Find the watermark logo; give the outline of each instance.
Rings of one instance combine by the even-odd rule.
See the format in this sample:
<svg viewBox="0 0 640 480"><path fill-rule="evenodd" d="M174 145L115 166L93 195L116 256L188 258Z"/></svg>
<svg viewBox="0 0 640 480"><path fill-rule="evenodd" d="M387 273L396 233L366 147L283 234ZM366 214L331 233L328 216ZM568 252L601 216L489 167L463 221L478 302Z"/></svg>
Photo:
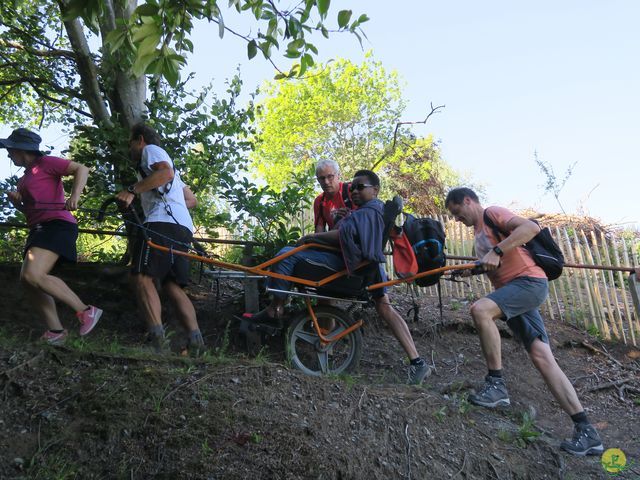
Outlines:
<svg viewBox="0 0 640 480"><path fill-rule="evenodd" d="M617 448L610 448L603 453L601 457L601 462L603 469L607 472L611 474L617 474L623 472L627 467L627 460L625 455L623 451Z"/></svg>

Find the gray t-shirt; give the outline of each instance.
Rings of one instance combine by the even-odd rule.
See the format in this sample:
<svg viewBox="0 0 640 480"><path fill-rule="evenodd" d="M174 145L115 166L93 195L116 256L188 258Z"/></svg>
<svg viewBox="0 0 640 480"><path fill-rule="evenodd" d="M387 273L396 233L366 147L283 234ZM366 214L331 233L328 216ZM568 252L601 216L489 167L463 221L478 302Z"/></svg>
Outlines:
<svg viewBox="0 0 640 480"><path fill-rule="evenodd" d="M145 216L145 222L164 222L176 224L174 220L168 213L165 206L165 202L170 208L173 215L179 224L187 228L193 232L194 227L192 220L185 203L183 189L185 185L181 180L179 172L176 169L171 189L166 193L166 186L162 186L157 189L158 191L153 190L141 193L141 202ZM173 170L173 163L170 157L161 147L154 145L147 145L143 150L140 166L147 176L154 171L151 167L154 163L167 162ZM163 193L163 195L159 195L158 192ZM140 173L137 174L141 177Z"/></svg>

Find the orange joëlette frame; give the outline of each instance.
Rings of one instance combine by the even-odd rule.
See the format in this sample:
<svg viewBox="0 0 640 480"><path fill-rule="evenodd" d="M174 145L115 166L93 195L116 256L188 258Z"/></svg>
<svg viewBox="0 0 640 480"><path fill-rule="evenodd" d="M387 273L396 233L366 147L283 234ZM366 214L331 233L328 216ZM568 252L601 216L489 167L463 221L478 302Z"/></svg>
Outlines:
<svg viewBox="0 0 640 480"><path fill-rule="evenodd" d="M264 276L281 279L294 283L312 287L320 287L348 274L347 269L337 272L317 281L294 277L281 274L267 270L268 267L284 259L301 251L311 248L316 248L334 251L339 251L337 247L314 243L310 243L299 246L279 256L273 258L256 266L251 267L242 265L224 262L194 254L173 249L159 245L150 240L146 240L149 246L158 250L196 260L230 270L241 271L255 275ZM419 273L413 276L391 280L370 285L364 288L369 291L384 287L396 285L402 283L410 283L417 279L444 272L454 270L462 270L471 269L478 266L476 262L463 264L446 266L431 270ZM357 266L357 270L371 262L366 261L361 263Z"/></svg>
<svg viewBox="0 0 640 480"><path fill-rule="evenodd" d="M265 269L270 266L298 252L311 248L318 248L333 251L339 251L338 248L321 244L310 243L299 246L281 255L253 267L224 262L202 256L176 250L156 244L150 240L146 240L149 246L158 250L208 263L225 269L246 272L251 274L271 277L286 280L290 282L313 287L319 287L348 274L347 269L330 275L321 280L316 281L279 274ZM305 298L305 302L321 345L325 346L338 341L363 325L364 321L361 319L346 329L330 337L324 337L325 331L321 328L309 298ZM411 277L397 279L370 285L366 287L368 291L397 284L411 282L422 277L452 270L465 270L477 267L477 263L468 263L466 264L447 266L417 274ZM366 261L360 263L357 268L364 266L371 262Z"/></svg>

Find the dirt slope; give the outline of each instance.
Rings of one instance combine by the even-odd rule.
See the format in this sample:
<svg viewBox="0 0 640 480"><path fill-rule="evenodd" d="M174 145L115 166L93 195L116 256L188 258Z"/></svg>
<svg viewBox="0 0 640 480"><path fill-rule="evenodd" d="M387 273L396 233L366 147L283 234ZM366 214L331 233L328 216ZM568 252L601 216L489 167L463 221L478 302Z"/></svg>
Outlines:
<svg viewBox="0 0 640 480"><path fill-rule="evenodd" d="M523 351L512 339L504 337L505 372L512 401L511 408L494 411L469 406L465 393L485 375L477 339L468 320L467 307L456 300L445 299L445 319L441 323L435 306L423 300L419 322L409 324L422 354L434 362L437 371L422 388L403 386L405 371L399 346L371 312L366 313L365 346L359 374L324 379L309 378L286 366L280 343L274 340L257 358L247 358L230 316L241 311L238 283L223 283L219 296L204 285L190 289L211 354L196 360L176 356L160 357L142 353L143 330L121 276L107 276L100 266L86 265L60 272L83 297L108 311L96 332L83 342L76 337L64 348L43 348L34 342L42 328L17 284L18 266L0 267L0 281L4 287L0 316L0 478L328 479L455 478L479 479L608 478L597 458L576 459L557 451L559 441L570 434L571 424L555 403ZM620 345L604 345L568 326L548 324L556 357L577 388L591 419L599 425L606 446L622 449L632 465L616 478L640 479L640 365L638 350ZM410 300L399 289L392 297L402 313L408 311ZM183 337L167 311L168 323L174 327L173 347L178 351ZM60 312L67 326L72 326L72 315L63 307ZM626 389L609 388L606 383L620 380ZM585 340L605 355L581 346ZM535 425L527 424L525 416L535 417Z"/></svg>

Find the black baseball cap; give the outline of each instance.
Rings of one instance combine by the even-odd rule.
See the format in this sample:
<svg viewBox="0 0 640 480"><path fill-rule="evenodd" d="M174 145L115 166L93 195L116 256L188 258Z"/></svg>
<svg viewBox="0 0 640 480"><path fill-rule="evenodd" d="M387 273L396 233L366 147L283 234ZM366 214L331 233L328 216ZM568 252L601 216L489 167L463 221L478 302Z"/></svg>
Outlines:
<svg viewBox="0 0 640 480"><path fill-rule="evenodd" d="M40 136L34 132L24 128L19 128L14 130L8 138L4 139L0 139L0 148L8 148L29 151L40 152L39 145L42 140Z"/></svg>

